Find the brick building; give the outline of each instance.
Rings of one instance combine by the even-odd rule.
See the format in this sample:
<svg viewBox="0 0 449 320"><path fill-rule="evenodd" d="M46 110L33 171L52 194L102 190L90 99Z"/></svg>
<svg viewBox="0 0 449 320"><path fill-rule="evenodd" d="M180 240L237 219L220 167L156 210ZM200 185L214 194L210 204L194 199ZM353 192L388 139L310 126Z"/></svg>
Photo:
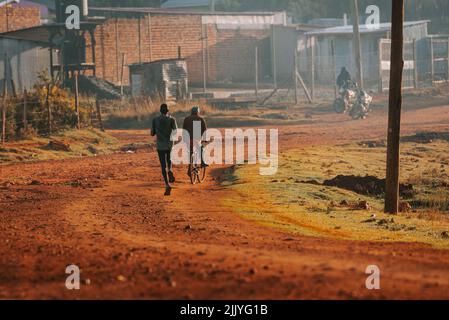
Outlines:
<svg viewBox="0 0 449 320"><path fill-rule="evenodd" d="M8 32L40 25L41 23L41 10L37 7L24 7L16 6L7 5L0 7L0 33Z"/></svg>
<svg viewBox="0 0 449 320"><path fill-rule="evenodd" d="M225 82L237 82L254 81L254 52L256 44L260 47L261 63L260 70L270 74L271 70L269 58L271 54L270 39L272 26L285 24L286 16L284 12L278 13L235 13L197 12L160 9L138 8L90 8L90 15L106 17L106 21L95 29L96 47L95 51L96 59L96 75L118 85L121 79L121 70L123 54L125 55L126 65L160 60L177 58L180 51L182 58L187 60L190 83L201 84L205 75L208 83ZM129 85L129 69L124 68L124 84ZM92 50L87 49L87 60L92 59Z"/></svg>
<svg viewBox="0 0 449 320"><path fill-rule="evenodd" d="M144 8L90 8L89 18L83 22L81 32L84 36L83 55L78 59L84 73L95 75L116 85L120 85L123 78L123 85L128 86L130 82L129 65L164 60L182 58L187 61L189 85L202 85L205 79L208 84L237 83L254 83L255 57L255 46L259 47L259 75L262 79L272 76L272 43L271 38L273 25L286 25L286 12L260 12L256 13L242 12L237 13L221 12L203 12L183 10ZM7 36L28 40L52 43L64 29L64 23L54 23L8 32ZM69 71L71 67L67 59L77 52L75 50L65 48L64 67ZM59 57L53 55L52 71L60 71ZM125 61L122 75L123 57ZM53 45L54 50L59 48Z"/></svg>

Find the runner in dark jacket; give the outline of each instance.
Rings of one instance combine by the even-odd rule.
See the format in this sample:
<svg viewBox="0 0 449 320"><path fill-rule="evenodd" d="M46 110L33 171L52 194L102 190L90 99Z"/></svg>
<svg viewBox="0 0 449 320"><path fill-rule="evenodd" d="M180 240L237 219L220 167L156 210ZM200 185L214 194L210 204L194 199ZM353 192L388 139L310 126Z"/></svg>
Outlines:
<svg viewBox="0 0 449 320"><path fill-rule="evenodd" d="M169 115L169 109L166 104L162 104L160 109L161 115L153 119L152 126L151 135L157 137L157 150L159 158L163 176L166 187L165 195L171 195L171 187L170 183L175 183L175 178L172 171L171 152L174 144L171 139L173 132L177 130L177 124L175 119Z"/></svg>

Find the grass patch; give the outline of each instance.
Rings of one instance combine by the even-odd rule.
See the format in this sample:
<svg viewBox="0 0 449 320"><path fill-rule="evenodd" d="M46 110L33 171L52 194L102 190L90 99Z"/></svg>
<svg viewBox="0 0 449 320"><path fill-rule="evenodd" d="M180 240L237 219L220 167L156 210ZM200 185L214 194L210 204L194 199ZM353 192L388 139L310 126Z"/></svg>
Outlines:
<svg viewBox="0 0 449 320"><path fill-rule="evenodd" d="M191 109L194 105L200 105L202 114L210 127L220 128L261 126L272 125L290 125L310 123L314 121L306 118L303 111L298 109L293 109L288 111L273 107L260 107L252 106L243 108L225 109L215 108L204 103L192 102L176 104L170 107L171 115L178 121L178 126L182 126L183 120L190 115ZM137 102L125 104L119 109L109 113L105 121L105 126L110 129L124 130L135 129L147 129L151 127L152 123L152 119L159 115L159 104L155 102L151 103L145 100Z"/></svg>
<svg viewBox="0 0 449 320"><path fill-rule="evenodd" d="M38 137L31 139L8 143L0 148L0 164L23 162L37 161L54 160L84 156L91 156L109 154L120 149L120 142L116 139L108 134L94 129L87 129L85 130L75 130L67 131L53 135L50 137ZM56 141L69 147L69 150L63 151L59 151L49 147L51 141Z"/></svg>
<svg viewBox="0 0 449 320"><path fill-rule="evenodd" d="M259 166L239 166L232 174L232 181L228 181L228 187L235 191L237 196L224 200L224 204L238 212L246 218L261 224L304 235L356 240L420 242L440 247L449 248L449 241L445 236L449 230L449 213L448 209L449 189L445 183L449 180L449 161L447 153L449 142L442 140L438 140L426 144L425 149L421 144L410 142L402 144L401 184L413 184L415 192L412 199L402 199L412 205L412 210L395 216L383 214L383 195L362 195L352 191L330 186L326 186L322 183L339 175L373 176L383 180L385 173L386 147L372 147L361 144L351 144L343 146L325 147L291 150L280 155L279 171L276 176L268 177L259 176ZM356 205L339 205L343 203L348 204L368 203L370 210Z"/></svg>

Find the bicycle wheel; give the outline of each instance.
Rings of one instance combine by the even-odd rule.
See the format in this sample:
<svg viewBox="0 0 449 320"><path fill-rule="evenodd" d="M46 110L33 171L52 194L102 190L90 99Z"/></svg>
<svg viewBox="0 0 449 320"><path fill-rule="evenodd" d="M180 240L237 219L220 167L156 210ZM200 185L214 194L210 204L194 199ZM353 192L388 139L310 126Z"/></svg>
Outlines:
<svg viewBox="0 0 449 320"><path fill-rule="evenodd" d="M197 178L196 180L196 175L195 170L197 169L193 166L195 165L190 164L189 167L189 175L190 181L192 185L196 184Z"/></svg>
<svg viewBox="0 0 449 320"><path fill-rule="evenodd" d="M205 167L201 167L199 173L200 183L204 182L206 178L206 174L207 168Z"/></svg>
<svg viewBox="0 0 449 320"><path fill-rule="evenodd" d="M190 178L191 184L194 185L197 183L201 183L200 175L200 171L201 169L196 163L196 153L194 153L191 155L189 168L190 176L189 174Z"/></svg>

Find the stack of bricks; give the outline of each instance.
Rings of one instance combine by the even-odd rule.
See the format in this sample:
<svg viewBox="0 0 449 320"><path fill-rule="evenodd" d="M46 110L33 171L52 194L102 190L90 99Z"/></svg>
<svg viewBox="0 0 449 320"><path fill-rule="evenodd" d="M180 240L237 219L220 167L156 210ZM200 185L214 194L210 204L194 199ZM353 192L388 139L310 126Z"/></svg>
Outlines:
<svg viewBox="0 0 449 320"><path fill-rule="evenodd" d="M37 26L41 24L41 17L39 8L17 7L4 6L0 8L0 33L18 30L31 27Z"/></svg>

